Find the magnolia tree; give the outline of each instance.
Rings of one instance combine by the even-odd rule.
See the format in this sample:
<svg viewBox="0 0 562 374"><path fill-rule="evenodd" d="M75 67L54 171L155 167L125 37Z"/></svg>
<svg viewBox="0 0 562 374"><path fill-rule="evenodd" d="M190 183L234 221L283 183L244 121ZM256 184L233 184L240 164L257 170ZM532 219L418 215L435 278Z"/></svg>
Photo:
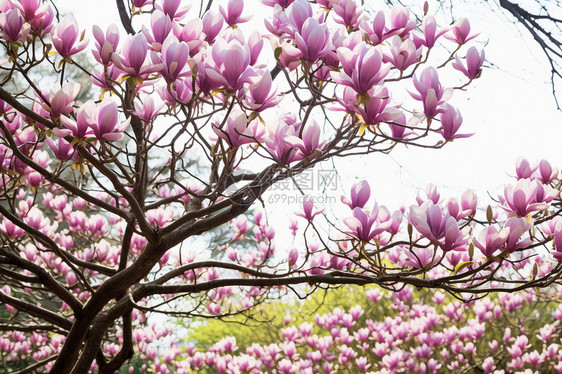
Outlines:
<svg viewBox="0 0 562 374"><path fill-rule="evenodd" d="M0 340L6 366L54 373L115 372L137 353L150 349L140 334L147 312L181 316L221 316L247 312L267 299L292 291L302 296L320 286L377 284L394 292L406 286L439 289L467 302L487 292L551 286L560 276L562 253L558 172L545 160L536 165L520 159L514 184L508 185L496 204L479 217L476 198L469 190L458 199L443 200L432 185L410 208L392 212L374 202L367 181L356 182L332 217L310 196L303 197L298 220L290 228L299 239L287 247L275 243L275 232L260 212L250 210L273 185L332 159L390 152L396 146L435 148L467 135L459 133L463 117L447 100L479 76L485 53L467 45L475 37L466 18L446 28L439 27L426 5L419 21L401 6L371 14L352 1L266 0L253 4L259 26L244 27L251 15L242 0L191 8L179 0L116 2L124 33L116 26L83 30L73 18L38 0L0 0L0 20L3 54L0 96L1 234L0 265L3 336ZM88 76L98 89L85 103L77 100L82 88L68 78L71 67ZM78 63L90 52L97 66L91 71ZM8 90L8 81L26 81L27 91ZM222 228L231 221L231 232Z"/></svg>

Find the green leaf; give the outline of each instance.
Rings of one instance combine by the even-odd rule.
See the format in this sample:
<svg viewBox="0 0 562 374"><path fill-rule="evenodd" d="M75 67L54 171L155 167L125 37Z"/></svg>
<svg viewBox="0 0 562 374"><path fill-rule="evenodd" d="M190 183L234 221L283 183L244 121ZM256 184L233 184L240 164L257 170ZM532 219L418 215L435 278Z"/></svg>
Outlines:
<svg viewBox="0 0 562 374"><path fill-rule="evenodd" d="M281 53L282 53L282 48L280 47L276 47L278 48L275 48L274 52L274 56L277 61L279 61Z"/></svg>
<svg viewBox="0 0 562 374"><path fill-rule="evenodd" d="M474 265L474 261L465 261L456 265L454 269L454 274L456 274L461 270L465 268L470 267L473 263Z"/></svg>

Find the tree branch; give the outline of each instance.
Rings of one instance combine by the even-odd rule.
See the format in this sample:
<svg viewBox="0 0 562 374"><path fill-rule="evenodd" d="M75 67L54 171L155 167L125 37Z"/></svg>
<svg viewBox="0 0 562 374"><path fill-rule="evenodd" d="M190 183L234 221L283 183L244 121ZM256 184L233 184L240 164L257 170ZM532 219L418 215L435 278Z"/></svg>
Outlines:
<svg viewBox="0 0 562 374"><path fill-rule="evenodd" d="M119 15L122 25L127 33L132 35L136 33L132 26L131 20L128 13L127 9L125 7L123 0L116 0L116 3Z"/></svg>

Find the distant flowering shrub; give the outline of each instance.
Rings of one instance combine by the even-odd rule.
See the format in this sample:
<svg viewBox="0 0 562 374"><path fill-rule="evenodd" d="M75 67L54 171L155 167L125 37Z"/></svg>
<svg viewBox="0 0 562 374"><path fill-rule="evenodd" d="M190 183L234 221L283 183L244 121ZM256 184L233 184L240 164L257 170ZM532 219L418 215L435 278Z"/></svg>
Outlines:
<svg viewBox="0 0 562 374"><path fill-rule="evenodd" d="M538 294L533 291L489 296L469 303L462 303L438 291L434 293L414 291L409 287L393 293L374 288L367 290L346 287L328 294L326 298L317 298L299 307L286 307L283 315L283 305L265 306L258 316L265 322L252 327L245 327L235 335L212 341L210 337L221 333L229 334L231 323L217 321L205 323L190 336L187 341L177 342L164 350L156 360L143 363L147 369L186 373L190 370L223 372L328 373L352 372L361 373L443 373L469 371L489 373L562 372L562 345L559 328L562 318L561 291L551 290L549 294Z"/></svg>

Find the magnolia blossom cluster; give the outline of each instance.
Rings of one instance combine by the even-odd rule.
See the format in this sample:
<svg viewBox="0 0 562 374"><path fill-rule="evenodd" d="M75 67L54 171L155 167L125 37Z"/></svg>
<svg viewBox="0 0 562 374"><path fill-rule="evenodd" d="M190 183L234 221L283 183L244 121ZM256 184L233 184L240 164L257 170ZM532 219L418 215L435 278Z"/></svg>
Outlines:
<svg viewBox="0 0 562 374"><path fill-rule="evenodd" d="M415 23L406 8L394 7L388 16L382 10L372 18L351 0L322 4L333 16L333 20L326 19L323 12L304 0L264 3L273 7L273 18L265 21L270 35L261 35L256 31L247 36L238 28L229 27L246 22L249 17L243 15L243 1L232 1L218 12L209 10L202 18L190 18L190 12L177 1L157 2L148 22L139 33L123 37L114 24L105 31L95 25L92 31L94 47L91 52L98 64L92 76L93 83L109 93L121 93L123 79L139 87L134 102L134 114L148 124L163 110L162 103L172 107L182 104L192 109L202 108L204 102L196 99L220 91L225 93L215 97L226 104L233 99L241 108L228 114L226 123L212 128L231 149L258 141L270 157L283 164L297 161L327 147L320 141L321 129L313 120L305 124L294 119L269 124L266 131L253 120L262 112L279 104L283 98L274 87L263 51L267 46L266 39L277 46L274 53L282 66L290 71L301 70L314 85L331 83L341 87L331 92L340 104L335 108L353 115L354 123L370 126L386 123L390 129L384 135L399 139L420 136L414 129L437 131L446 140L467 136L457 133L463 118L447 101L453 91L443 86L434 67L429 66L414 75L411 96L422 105L427 124L418 124L415 116L408 119L398 104L392 104L390 90L384 83L400 79L405 72L416 70L442 35L460 47L473 38L468 21L464 19L449 28L439 28L433 16L426 16L420 26ZM80 87L70 83L64 87L40 88L33 106L41 116L52 120L54 139L47 138L55 151L64 161L72 154L64 138L70 136L75 139L118 141L129 122L118 114L116 100L107 98L97 105L92 101L74 104ZM0 27L9 51L15 58L19 44L25 46L40 37L50 38L55 53L63 58L60 63L71 62L73 57L87 47L89 41L72 16L66 16L54 25L52 7L37 1L5 1L0 16ZM471 79L479 76L484 55L471 46L464 62L456 54L453 67ZM430 128L431 119L440 119L440 126ZM330 29L332 21L344 27ZM136 5L145 8L148 3Z"/></svg>
<svg viewBox="0 0 562 374"><path fill-rule="evenodd" d="M6 358L12 366L57 372L117 371L136 352L150 353L137 337L146 322L139 312L215 316L248 312L267 298L281 296L297 284L314 286L377 283L396 292L405 282L420 287L438 287L467 299L485 290L506 288L505 275L513 278L508 286L548 286L557 278L562 250L562 227L556 218L560 202L558 173L544 160L537 167L521 162L517 169L518 182L498 198L498 208L489 207L485 218L478 215L476 198L470 191L445 203L433 186L412 207L394 212L375 202L367 182L358 182L338 208L345 212L336 220L307 196L289 228L295 239L275 241L279 228L269 226L266 215L253 210L270 186L337 157L386 153L401 145L435 148L468 135L459 133L463 118L452 102L452 94L480 76L485 53L468 45L475 36L466 18L441 28L427 9L420 22L403 6L371 13L353 0L319 1L266 1L252 14L243 0L189 6L184 0L134 0L119 13L125 33L116 25L84 31L73 16L57 17L52 5L38 0L0 0L0 44L7 58L1 61L0 120L0 281L7 285L0 293L2 323L21 333L3 338L34 341ZM74 76L86 77L95 86L92 91L72 80ZM26 91L10 90L9 80L25 80ZM251 16L263 27L247 27ZM51 71L53 79L36 79Z"/></svg>
<svg viewBox="0 0 562 374"><path fill-rule="evenodd" d="M334 252L365 261L372 265L384 266L385 271L412 269L412 275L425 273L432 278L446 277L447 273L461 273L476 269L482 277L501 268L518 270L534 268L533 276L549 274L562 259L562 226L556 212L561 203L559 171L544 160L534 165L522 157L516 164L516 184L505 186L504 193L498 196L494 206L489 205L484 215L478 212L478 199L470 189L463 193L460 198L443 199L434 185L429 185L423 194L418 195L417 204L392 212L372 201L369 183L364 180L352 185L349 196L342 196L342 202L351 209L348 217L343 219L345 226L341 229L351 241L340 240ZM313 201L304 200L301 216L311 223L318 221L315 217L321 210L315 210ZM395 266L390 268L375 257L382 256ZM407 244L398 240L406 238ZM408 230L405 238L404 225Z"/></svg>
<svg viewBox="0 0 562 374"><path fill-rule="evenodd" d="M492 298L488 297L466 304L446 298L441 292L436 292L426 304L417 301L411 288L407 287L396 293L388 293L375 288L368 290L362 304L344 309L336 307L330 313L311 315L309 321L294 324L290 315L285 316L283 327L265 323L261 328L271 330L271 342L257 342L241 348L234 337L225 337L203 350L194 341L185 345L174 344L159 355L152 355L143 367L161 373L187 373L191 370L215 370L220 373L228 372L327 373L347 371L358 373L421 373L458 372L472 368L487 373L562 372L562 347L558 330L562 315L562 311L555 297L552 301L532 292L507 294ZM527 317L534 309L539 323L535 324Z"/></svg>

